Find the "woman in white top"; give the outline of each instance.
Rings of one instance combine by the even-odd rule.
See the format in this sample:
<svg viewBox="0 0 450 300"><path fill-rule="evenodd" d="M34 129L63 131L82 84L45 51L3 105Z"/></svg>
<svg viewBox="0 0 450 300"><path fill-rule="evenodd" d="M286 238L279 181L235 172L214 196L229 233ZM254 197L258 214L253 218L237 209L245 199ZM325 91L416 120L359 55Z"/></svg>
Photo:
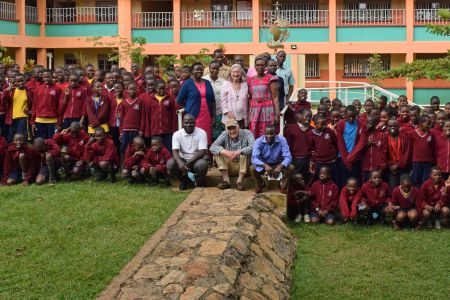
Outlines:
<svg viewBox="0 0 450 300"><path fill-rule="evenodd" d="M231 67L229 79L223 84L221 92L222 122L226 123L228 119L235 119L238 121L240 128L246 128L248 123L247 121L248 115L248 87L246 79L246 75L240 64L235 64Z"/></svg>

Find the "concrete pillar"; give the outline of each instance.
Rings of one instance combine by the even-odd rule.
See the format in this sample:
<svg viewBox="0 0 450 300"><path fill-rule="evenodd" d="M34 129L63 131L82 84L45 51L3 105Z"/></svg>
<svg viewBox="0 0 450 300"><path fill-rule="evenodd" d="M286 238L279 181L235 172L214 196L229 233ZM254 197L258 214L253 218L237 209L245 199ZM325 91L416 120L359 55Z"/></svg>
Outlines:
<svg viewBox="0 0 450 300"><path fill-rule="evenodd" d="M259 45L260 37L259 31L260 27L260 0L252 0L252 28L253 44L257 45L258 43Z"/></svg>
<svg viewBox="0 0 450 300"><path fill-rule="evenodd" d="M131 32L132 24L132 12L131 14L132 8L131 1L120 0L118 3L118 32L120 37L125 39L131 42L132 38L132 30ZM120 62L120 66L125 68L130 69L131 65L131 61L126 61L122 59Z"/></svg>
<svg viewBox="0 0 450 300"><path fill-rule="evenodd" d="M21 68L25 65L26 61L26 47L19 47L15 49L15 61Z"/></svg>
<svg viewBox="0 0 450 300"><path fill-rule="evenodd" d="M332 52L330 52L328 57L329 73L329 80L330 82L329 87L332 88L336 87L336 84L332 81L336 81L336 53ZM335 90L331 90L329 95L330 99L332 99L336 97L336 92Z"/></svg>
<svg viewBox="0 0 450 300"><path fill-rule="evenodd" d="M40 36L45 36L45 32L46 14L46 8L47 10L46 4L46 0L37 0L37 7L38 21L41 23L40 28Z"/></svg>
<svg viewBox="0 0 450 300"><path fill-rule="evenodd" d="M408 99L408 101L413 101L414 91L414 82L412 81L408 81L407 79L406 84L406 95ZM414 55L410 49L406 55L406 63L410 63L413 62L414 58Z"/></svg>
<svg viewBox="0 0 450 300"><path fill-rule="evenodd" d="M173 0L173 42L178 45L181 41L181 0Z"/></svg>
<svg viewBox="0 0 450 300"><path fill-rule="evenodd" d="M47 68L48 67L47 62L47 49L43 48L39 48L41 49L37 49L37 64L42 65Z"/></svg>

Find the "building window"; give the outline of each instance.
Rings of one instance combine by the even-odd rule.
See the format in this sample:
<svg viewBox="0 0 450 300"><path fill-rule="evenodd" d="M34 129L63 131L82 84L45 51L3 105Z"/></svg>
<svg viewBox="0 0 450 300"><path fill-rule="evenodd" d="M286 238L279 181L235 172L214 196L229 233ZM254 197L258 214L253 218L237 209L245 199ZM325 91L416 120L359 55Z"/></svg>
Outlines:
<svg viewBox="0 0 450 300"><path fill-rule="evenodd" d="M308 77L320 77L320 70L319 65L320 67L319 60L319 55L306 55L305 58L305 76Z"/></svg>
<svg viewBox="0 0 450 300"><path fill-rule="evenodd" d="M64 64L66 68L69 65L77 65L77 60L76 60L74 55L72 54L64 54Z"/></svg>
<svg viewBox="0 0 450 300"><path fill-rule="evenodd" d="M345 10L363 10L368 9L366 10L385 9L391 9L391 2L389 1L385 2L375 1L371 1L365 0L367 1L346 1L345 4Z"/></svg>
<svg viewBox="0 0 450 300"><path fill-rule="evenodd" d="M108 56L104 54L99 54L98 57L98 69L101 70L109 71L110 70L113 63L114 62L112 62L108 60Z"/></svg>
<svg viewBox="0 0 450 300"><path fill-rule="evenodd" d="M368 64L368 60L371 55L344 55L344 77L365 77L369 76ZM383 63L383 70L388 71L390 68L390 55L381 55L381 59Z"/></svg>
<svg viewBox="0 0 450 300"><path fill-rule="evenodd" d="M447 0L431 0L429 1L416 1L415 4L415 8L418 9L449 9L450 7L450 2Z"/></svg>

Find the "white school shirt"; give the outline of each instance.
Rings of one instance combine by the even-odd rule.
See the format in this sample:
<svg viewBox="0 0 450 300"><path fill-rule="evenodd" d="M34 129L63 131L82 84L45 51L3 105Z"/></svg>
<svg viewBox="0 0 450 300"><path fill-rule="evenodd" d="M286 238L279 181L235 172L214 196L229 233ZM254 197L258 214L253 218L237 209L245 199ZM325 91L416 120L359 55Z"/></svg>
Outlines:
<svg viewBox="0 0 450 300"><path fill-rule="evenodd" d="M187 134L184 128L177 131L173 134L172 143L172 150L179 150L180 157L186 160L191 159L196 151L201 150L206 150L208 145L208 140L206 132L203 129L196 127L192 134Z"/></svg>

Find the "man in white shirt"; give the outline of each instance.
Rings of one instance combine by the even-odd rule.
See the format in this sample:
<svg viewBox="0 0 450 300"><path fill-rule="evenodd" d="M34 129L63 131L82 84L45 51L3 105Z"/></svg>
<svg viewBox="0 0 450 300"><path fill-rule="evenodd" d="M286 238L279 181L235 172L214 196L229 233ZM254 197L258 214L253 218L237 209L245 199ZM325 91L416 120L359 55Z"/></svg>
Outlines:
<svg viewBox="0 0 450 300"><path fill-rule="evenodd" d="M167 169L172 176L176 176L180 181L179 190L187 190L190 180L195 178L195 185L199 187L204 187L206 176L208 169L208 162L205 158L207 154L208 141L206 132L202 129L195 126L195 119L191 114L186 114L183 119L183 129L176 131L173 135L172 142L173 158L167 162Z"/></svg>

